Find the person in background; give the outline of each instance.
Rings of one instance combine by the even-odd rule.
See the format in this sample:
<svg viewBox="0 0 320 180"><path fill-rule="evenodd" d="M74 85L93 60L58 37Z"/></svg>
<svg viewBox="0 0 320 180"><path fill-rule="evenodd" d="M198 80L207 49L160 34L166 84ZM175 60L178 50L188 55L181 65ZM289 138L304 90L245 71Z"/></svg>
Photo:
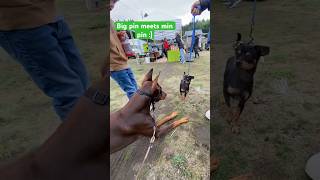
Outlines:
<svg viewBox="0 0 320 180"><path fill-rule="evenodd" d="M120 87L126 94L129 99L131 98L138 89L138 85L137 84L133 73L131 69L128 65L128 57L127 57L120 41L118 37L118 35L115 29L114 28L113 22L111 19L110 26L110 72L112 79L113 79L117 82ZM110 6L109 10L111 11L114 7L115 3L119 1L120 0L110 0Z"/></svg>
<svg viewBox="0 0 320 180"><path fill-rule="evenodd" d="M195 40L193 49L195 53L195 58L197 58L197 55L199 59L199 51L198 53L199 45L198 47L199 43L199 35L197 35L196 37L195 35Z"/></svg>
<svg viewBox="0 0 320 180"><path fill-rule="evenodd" d="M179 33L176 33L176 37L175 38L176 42L178 45L178 47L180 51L180 61L182 64L185 63L185 56L184 45L182 41L181 37Z"/></svg>
<svg viewBox="0 0 320 180"><path fill-rule="evenodd" d="M39 1L21 0L16 0L12 1L0 1L0 46L13 58L22 65L24 69L29 75L38 87L48 96L52 98L54 109L62 121L65 120L68 114L72 109L80 96L85 92L89 85L89 80L84 63L76 46L67 23L62 17L56 14L55 0L43 0Z"/></svg>
<svg viewBox="0 0 320 180"><path fill-rule="evenodd" d="M168 54L167 53L169 49L169 44L166 38L164 38L163 43L163 53L165 54L166 58L168 58Z"/></svg>

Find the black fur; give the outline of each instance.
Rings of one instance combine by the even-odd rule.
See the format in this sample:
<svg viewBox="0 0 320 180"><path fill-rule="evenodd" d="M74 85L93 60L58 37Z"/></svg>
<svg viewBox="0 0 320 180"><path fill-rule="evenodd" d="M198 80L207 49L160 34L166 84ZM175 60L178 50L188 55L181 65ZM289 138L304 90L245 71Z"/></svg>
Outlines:
<svg viewBox="0 0 320 180"><path fill-rule="evenodd" d="M187 75L186 76L185 71L182 79L180 83L180 95L186 97L189 91L189 87L192 79L194 79L194 76Z"/></svg>
<svg viewBox="0 0 320 180"><path fill-rule="evenodd" d="M254 80L254 76L260 57L269 54L270 48L265 46L255 45L248 43L241 43L241 34L238 33L237 41L234 46L235 50L235 56L229 58L226 65L224 76L224 81L223 90L225 101L228 107L231 107L231 101L230 103L231 98L236 101L236 105L241 114L244 108L246 101L250 98L252 93Z"/></svg>

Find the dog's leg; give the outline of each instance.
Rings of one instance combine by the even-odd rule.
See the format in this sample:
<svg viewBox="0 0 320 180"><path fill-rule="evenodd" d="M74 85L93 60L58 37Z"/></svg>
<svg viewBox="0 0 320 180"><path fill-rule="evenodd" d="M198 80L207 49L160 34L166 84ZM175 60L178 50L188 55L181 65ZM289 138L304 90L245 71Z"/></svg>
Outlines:
<svg viewBox="0 0 320 180"><path fill-rule="evenodd" d="M241 133L240 132L239 120L241 112L239 107L237 107L233 113L233 116L231 122L231 129L233 133L237 134Z"/></svg>
<svg viewBox="0 0 320 180"><path fill-rule="evenodd" d="M240 127L239 123L240 115L240 110L236 109L238 110L235 112L234 120L233 118L232 125L232 132L236 134L240 134Z"/></svg>
<svg viewBox="0 0 320 180"><path fill-rule="evenodd" d="M225 103L228 109L227 112L228 110L228 118L227 116L226 121L229 123L227 124L231 124L231 123L233 119L233 113L230 102L230 97L228 93L226 92L225 87L223 93L224 93L224 97Z"/></svg>
<svg viewBox="0 0 320 180"><path fill-rule="evenodd" d="M217 170L219 165L219 160L217 158L213 157L211 157L210 160L210 172L213 172Z"/></svg>
<svg viewBox="0 0 320 180"><path fill-rule="evenodd" d="M167 122L175 118L178 114L179 113L175 111L173 112L169 115L165 116L165 117L158 121L157 122L157 126L158 128Z"/></svg>
<svg viewBox="0 0 320 180"><path fill-rule="evenodd" d="M184 117L180 119L176 121L175 121L169 125L167 126L160 126L158 127L156 136L159 137L166 134L170 131L183 124L189 122L188 117Z"/></svg>

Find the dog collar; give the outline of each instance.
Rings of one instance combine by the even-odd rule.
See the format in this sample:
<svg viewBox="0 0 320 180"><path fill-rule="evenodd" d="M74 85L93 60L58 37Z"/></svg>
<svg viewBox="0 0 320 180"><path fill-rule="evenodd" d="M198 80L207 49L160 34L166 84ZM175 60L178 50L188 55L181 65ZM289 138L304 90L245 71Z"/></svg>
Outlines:
<svg viewBox="0 0 320 180"><path fill-rule="evenodd" d="M151 93L148 93L143 91L139 89L138 88L137 92L139 95L143 95L148 97L152 99L153 97Z"/></svg>
<svg viewBox="0 0 320 180"><path fill-rule="evenodd" d="M110 99L109 96L102 92L97 89L90 87L85 93L84 95L88 98L93 102L96 104L104 106L108 103Z"/></svg>

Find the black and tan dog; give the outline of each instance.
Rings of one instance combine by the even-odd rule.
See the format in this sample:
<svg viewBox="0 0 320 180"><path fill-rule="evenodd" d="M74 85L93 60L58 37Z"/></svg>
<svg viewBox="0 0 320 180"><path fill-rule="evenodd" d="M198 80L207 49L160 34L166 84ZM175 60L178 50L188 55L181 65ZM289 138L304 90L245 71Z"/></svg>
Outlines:
<svg viewBox="0 0 320 180"><path fill-rule="evenodd" d="M252 93L254 81L254 76L260 58L265 55L269 54L270 48L266 46L255 45L251 42L247 43L241 42L241 34L238 33L238 37L236 42L234 46L235 52L235 56L228 59L225 70L224 77L224 82L223 89L225 101L229 108L231 117L227 120L231 123L232 132L236 133L240 133L239 119L242 112L244 108L245 103L250 97Z"/></svg>
<svg viewBox="0 0 320 180"><path fill-rule="evenodd" d="M184 72L183 78L182 79L180 83L180 95L183 100L184 100L189 92L190 84L191 84L191 80L194 79L194 76L189 75Z"/></svg>

